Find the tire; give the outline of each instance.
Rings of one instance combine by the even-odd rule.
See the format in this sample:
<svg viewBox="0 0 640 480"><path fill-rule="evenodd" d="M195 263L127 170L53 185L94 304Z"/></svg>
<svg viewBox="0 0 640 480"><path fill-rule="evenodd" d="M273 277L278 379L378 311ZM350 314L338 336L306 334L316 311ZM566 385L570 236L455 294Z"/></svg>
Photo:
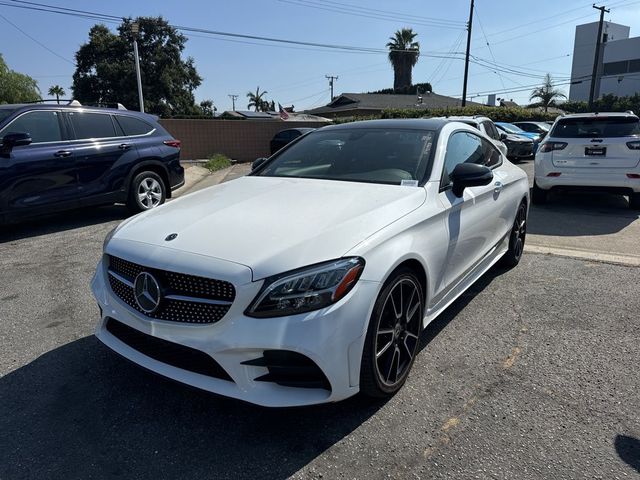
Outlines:
<svg viewBox="0 0 640 480"><path fill-rule="evenodd" d="M640 193L632 193L629 197L629 207L634 210L640 210Z"/></svg>
<svg viewBox="0 0 640 480"><path fill-rule="evenodd" d="M153 171L143 171L135 176L130 184L129 195L127 205L132 212L136 213L149 210L163 204L166 199L166 187L161 177Z"/></svg>
<svg viewBox="0 0 640 480"><path fill-rule="evenodd" d="M368 328L361 362L360 379L360 392L368 397L383 398L391 397L403 386L410 371L417 353L424 312L424 288L412 269L401 267L395 271L385 283L376 300Z"/></svg>
<svg viewBox="0 0 640 480"><path fill-rule="evenodd" d="M518 208L510 234L509 245L508 249L500 261L501 265L507 268L512 268L518 265L523 254L526 237L527 207L523 201Z"/></svg>
<svg viewBox="0 0 640 480"><path fill-rule="evenodd" d="M534 179L534 182L531 194L531 200L533 204L537 205L541 205L547 203L548 197L548 191L543 189L539 188Z"/></svg>

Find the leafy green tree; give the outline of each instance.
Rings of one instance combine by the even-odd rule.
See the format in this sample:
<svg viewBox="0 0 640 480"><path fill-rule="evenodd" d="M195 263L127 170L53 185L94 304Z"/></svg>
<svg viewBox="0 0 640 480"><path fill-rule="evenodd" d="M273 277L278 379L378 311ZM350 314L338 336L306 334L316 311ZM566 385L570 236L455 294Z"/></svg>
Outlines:
<svg viewBox="0 0 640 480"><path fill-rule="evenodd" d="M210 116L214 116L215 111L217 111L217 109L214 105L212 100L209 99L201 101L199 105L201 110L202 115Z"/></svg>
<svg viewBox="0 0 640 480"><path fill-rule="evenodd" d="M138 43L145 110L163 116L198 114L201 110L195 103L193 92L201 83L202 79L197 72L192 57L182 60L182 54L187 39L161 17L139 17L135 19L124 19L115 34L103 25L96 25L90 29L88 42L81 46L76 55L77 68L73 76L73 96L82 103L121 103L128 108L139 108L133 49L133 36L130 25L136 21L139 25Z"/></svg>
<svg viewBox="0 0 640 480"><path fill-rule="evenodd" d="M531 93L530 100L539 100L539 105L543 107L545 112L547 112L550 106L555 106L558 99L566 99L566 95L559 89L554 86L552 76L547 72L543 85L534 89Z"/></svg>
<svg viewBox="0 0 640 480"><path fill-rule="evenodd" d="M265 91L260 92L258 85L255 93L249 92L245 95L249 98L249 102L247 108L254 108L256 112L259 111L268 111L270 106L268 101L263 97L269 92Z"/></svg>
<svg viewBox="0 0 640 480"><path fill-rule="evenodd" d="M0 53L0 104L7 103L20 103L37 101L41 99L40 91L36 80L27 75L16 72L10 69L5 62Z"/></svg>
<svg viewBox="0 0 640 480"><path fill-rule="evenodd" d="M409 28L404 28L395 32L394 36L390 37L389 41L386 45L389 50L388 57L394 71L394 90L399 90L408 89L412 84L412 69L419 60L420 48L419 42L415 41L417 33Z"/></svg>
<svg viewBox="0 0 640 480"><path fill-rule="evenodd" d="M60 96L64 96L66 92L65 91L62 87L58 85L54 85L49 88L48 93L49 96L55 96L58 104L60 103L59 98L60 100Z"/></svg>

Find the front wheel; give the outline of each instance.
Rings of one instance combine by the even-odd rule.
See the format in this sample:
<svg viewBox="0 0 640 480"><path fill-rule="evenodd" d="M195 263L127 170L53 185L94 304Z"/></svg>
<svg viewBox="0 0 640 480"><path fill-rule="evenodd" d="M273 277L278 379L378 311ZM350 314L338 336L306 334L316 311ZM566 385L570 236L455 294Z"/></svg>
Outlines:
<svg viewBox="0 0 640 480"><path fill-rule="evenodd" d="M129 192L129 198L127 204L130 210L135 213L152 209L164 203L166 196L166 188L164 183L160 176L154 172L149 171L145 171L136 175L132 181Z"/></svg>
<svg viewBox="0 0 640 480"><path fill-rule="evenodd" d="M424 302L423 287L413 271L404 267L397 270L386 282L376 300L366 336L361 364L360 381L360 390L364 395L381 398L389 397L395 394L405 382L414 361L418 346L424 312Z"/></svg>
<svg viewBox="0 0 640 480"><path fill-rule="evenodd" d="M640 192L635 192L637 193L632 193L629 197L629 207L634 210L640 210Z"/></svg>
<svg viewBox="0 0 640 480"><path fill-rule="evenodd" d="M526 237L526 233L527 209L526 205L523 201L519 207L510 233L509 246L507 251L500 261L502 265L508 268L512 268L518 265L523 253Z"/></svg>

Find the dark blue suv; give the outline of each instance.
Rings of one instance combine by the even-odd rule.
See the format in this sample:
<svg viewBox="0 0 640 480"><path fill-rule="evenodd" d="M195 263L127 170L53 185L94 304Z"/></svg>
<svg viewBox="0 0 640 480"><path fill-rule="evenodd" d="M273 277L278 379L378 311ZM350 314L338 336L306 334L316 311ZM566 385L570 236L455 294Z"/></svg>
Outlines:
<svg viewBox="0 0 640 480"><path fill-rule="evenodd" d="M184 184L184 170L180 164L180 141L176 140L159 124L155 116L123 109L85 107L72 104L68 105L25 104L21 105L0 105L0 223L12 222L31 216L90 205L125 203L136 213L162 204L172 191Z"/></svg>

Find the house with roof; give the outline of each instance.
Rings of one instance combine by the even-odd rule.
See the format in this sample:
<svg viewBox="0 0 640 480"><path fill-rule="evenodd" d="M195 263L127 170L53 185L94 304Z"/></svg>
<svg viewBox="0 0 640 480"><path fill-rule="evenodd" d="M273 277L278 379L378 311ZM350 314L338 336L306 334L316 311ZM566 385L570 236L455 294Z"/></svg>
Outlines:
<svg viewBox="0 0 640 480"><path fill-rule="evenodd" d="M429 109L455 107L461 107L461 99L440 95L430 92L418 94L389 94L367 93L344 93L336 97L327 105L310 110L305 113L331 118L362 116L375 116L381 114L384 109ZM467 105L479 106L483 104L467 101Z"/></svg>

